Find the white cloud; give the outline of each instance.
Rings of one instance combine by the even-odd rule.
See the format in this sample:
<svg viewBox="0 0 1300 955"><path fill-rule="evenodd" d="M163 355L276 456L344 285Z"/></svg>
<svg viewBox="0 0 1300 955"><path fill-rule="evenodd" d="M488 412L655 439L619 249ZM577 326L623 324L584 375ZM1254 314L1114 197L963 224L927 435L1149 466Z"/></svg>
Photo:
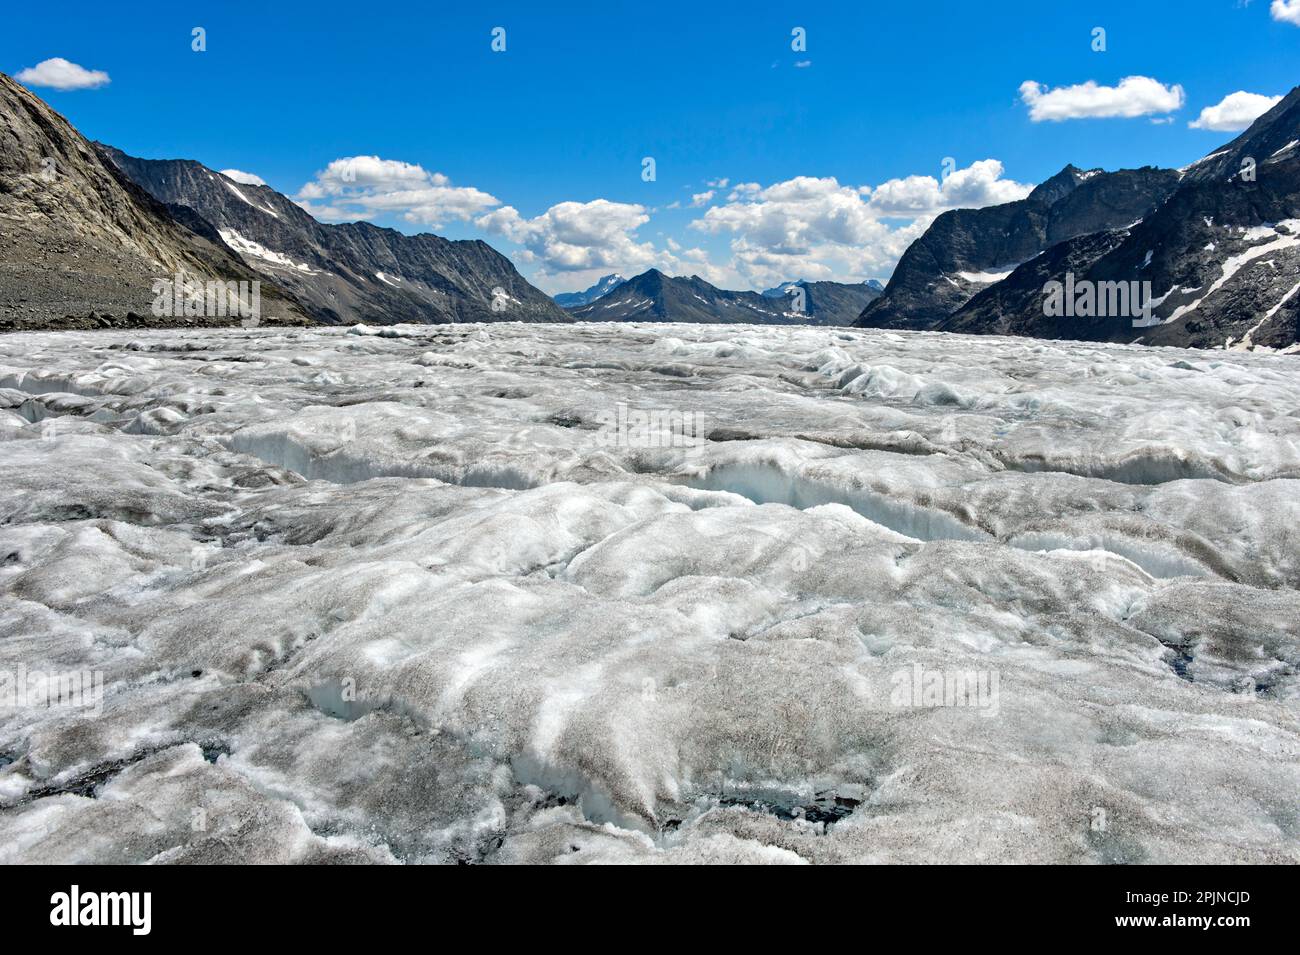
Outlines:
<svg viewBox="0 0 1300 955"><path fill-rule="evenodd" d="M377 156L356 156L332 160L325 170L318 172L314 181L304 186L301 193L306 198L322 198L328 195L339 195L351 190L366 189L385 191L422 186L427 183L444 186L447 182L445 175L427 173L421 166L400 161L382 159Z"/></svg>
<svg viewBox="0 0 1300 955"><path fill-rule="evenodd" d="M438 227L451 220L466 221L500 204L500 200L476 188L454 186L446 175L428 172L419 165L372 156L356 156L336 159L301 188L296 197L303 208L320 218L335 221L373 218L384 215L398 215L409 223ZM327 205L313 205L317 200L327 200Z"/></svg>
<svg viewBox="0 0 1300 955"><path fill-rule="evenodd" d="M355 222L365 217L354 210L327 205L321 205L299 200L294 200L296 204L319 221L329 223L336 223Z"/></svg>
<svg viewBox="0 0 1300 955"><path fill-rule="evenodd" d="M34 67L23 69L14 76L17 81L29 86L51 88L65 91L96 88L108 84L110 80L109 74L102 71L88 70L59 56L42 61Z"/></svg>
<svg viewBox="0 0 1300 955"><path fill-rule="evenodd" d="M298 192L297 203L322 221L337 222L396 215L412 222L435 225L451 219L472 222L479 230L512 244L508 254L521 266L531 266L530 279L549 291L584 288L611 271L630 276L653 267L674 275L697 275L722 288L767 288L789 278L855 280L888 275L907 246L923 232L937 214L949 208L982 206L1022 198L1030 187L1004 178L1002 163L986 158L939 180L926 175L891 180L878 187L843 185L833 178L798 177L766 186L719 177L708 182L708 190L691 195L689 206L706 210L690 227L720 239L689 248L679 235L644 241L637 232L651 220L651 210L640 204L600 199L559 202L531 219L482 190L453 184L447 177L414 164L367 155L334 159ZM726 262L714 262L721 244Z"/></svg>
<svg viewBox="0 0 1300 955"><path fill-rule="evenodd" d="M783 254L804 254L812 245L828 240L837 243L861 243L870 238L875 217L856 189L840 185L836 179L799 176L744 195L724 205L709 209L702 218L692 223L693 227L710 233L731 232L743 236L758 247Z"/></svg>
<svg viewBox="0 0 1300 955"><path fill-rule="evenodd" d="M1023 198L1031 187L1002 178L1003 164L992 159L979 161L948 176L942 183L930 176L913 176L889 181L876 188L847 186L832 178L798 177L763 188L753 183L739 184L724 205L712 207L691 227L712 234L731 234L731 269L752 287L767 287L792 278L850 280L888 275L907 246L925 230L936 214L950 208L983 206ZM900 226L882 220L910 220Z"/></svg>
<svg viewBox="0 0 1300 955"><path fill-rule="evenodd" d="M588 287L603 276L615 271L629 277L653 267L672 275L698 275L721 288L742 288L748 283L732 266L712 264L708 251L700 247L685 248L670 236L664 236L664 248L657 248L653 242L640 240L635 232L650 220L649 211L640 205L599 199L587 202L561 202L533 219L524 218L514 207L506 206L476 218L476 226L524 247L511 256L521 262L539 265L531 280L549 292L565 291Z"/></svg>
<svg viewBox="0 0 1300 955"><path fill-rule="evenodd" d="M1030 108L1030 119L1035 122L1084 118L1135 117L1172 112L1182 107L1186 96L1181 85L1167 86L1152 78L1141 76L1124 77L1116 87L1102 86L1091 80L1081 84L1050 89L1032 80L1022 83L1019 90L1022 100Z"/></svg>
<svg viewBox="0 0 1300 955"><path fill-rule="evenodd" d="M253 174L236 169L226 169L220 171L220 174L238 183L249 185L265 186L266 182L261 178Z"/></svg>
<svg viewBox="0 0 1300 955"><path fill-rule="evenodd" d="M978 208L1022 199L1032 191L1032 186L1001 178L1005 168L999 160L987 159L975 162L969 167L954 171L941 182L930 176L913 176L887 181L870 192L870 205L884 214L910 216L922 214L933 214L952 208Z"/></svg>
<svg viewBox="0 0 1300 955"><path fill-rule="evenodd" d="M1271 16L1274 20L1300 26L1300 0L1273 0L1270 9Z"/></svg>
<svg viewBox="0 0 1300 955"><path fill-rule="evenodd" d="M1237 91L1226 96L1217 104L1202 109L1198 119L1189 123L1191 128L1223 132L1244 130L1258 117L1269 110L1281 100L1281 96L1269 96L1242 91ZM1300 10L1300 0L1296 0L1298 12Z"/></svg>
<svg viewBox="0 0 1300 955"><path fill-rule="evenodd" d="M505 206L474 219L477 226L523 246L532 261L540 262L544 271L549 273L591 270L621 271L625 274L642 271L657 262L657 254L652 243L637 241L632 233L650 219L642 205L598 199L588 202L567 201L554 205L535 218L525 220L513 206Z"/></svg>

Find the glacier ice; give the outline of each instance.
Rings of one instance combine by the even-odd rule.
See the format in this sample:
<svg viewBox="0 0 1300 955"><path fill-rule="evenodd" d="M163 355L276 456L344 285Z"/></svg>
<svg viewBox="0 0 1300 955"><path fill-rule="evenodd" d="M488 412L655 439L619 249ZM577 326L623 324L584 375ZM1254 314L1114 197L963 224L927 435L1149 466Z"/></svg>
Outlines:
<svg viewBox="0 0 1300 955"><path fill-rule="evenodd" d="M1291 356L787 326L479 325L24 334L0 337L0 862L1297 862L1300 853L1300 375ZM101 711L5 698L18 674L102 674ZM965 705L951 688L967 675L996 675L996 708ZM698 441L660 429L611 430L629 411L650 420L703 422Z"/></svg>

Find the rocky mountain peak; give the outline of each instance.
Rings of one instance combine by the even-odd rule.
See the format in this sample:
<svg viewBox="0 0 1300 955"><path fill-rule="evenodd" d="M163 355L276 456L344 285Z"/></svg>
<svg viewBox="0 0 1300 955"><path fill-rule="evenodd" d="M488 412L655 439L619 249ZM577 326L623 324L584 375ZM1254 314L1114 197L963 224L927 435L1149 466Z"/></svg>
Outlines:
<svg viewBox="0 0 1300 955"><path fill-rule="evenodd" d="M6 75L0 74L0 281L0 327L63 325L70 316L81 324L93 313L92 325L196 324L205 320L202 316L153 316L154 283L181 274L188 280L253 281L260 278L207 227L192 228L124 176L107 156L39 98ZM307 318L268 281L260 294L269 320L303 322Z"/></svg>

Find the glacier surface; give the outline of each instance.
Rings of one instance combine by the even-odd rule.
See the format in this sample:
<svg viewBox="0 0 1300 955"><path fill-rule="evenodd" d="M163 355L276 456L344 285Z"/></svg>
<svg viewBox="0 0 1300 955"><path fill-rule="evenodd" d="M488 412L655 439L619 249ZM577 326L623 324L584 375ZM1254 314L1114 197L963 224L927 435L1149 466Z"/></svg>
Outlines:
<svg viewBox="0 0 1300 955"><path fill-rule="evenodd" d="M1292 357L913 333L789 327L505 324L371 328L19 334L0 337L0 862L842 862L1300 862L1300 367ZM101 680L95 701L30 692L77 673Z"/></svg>

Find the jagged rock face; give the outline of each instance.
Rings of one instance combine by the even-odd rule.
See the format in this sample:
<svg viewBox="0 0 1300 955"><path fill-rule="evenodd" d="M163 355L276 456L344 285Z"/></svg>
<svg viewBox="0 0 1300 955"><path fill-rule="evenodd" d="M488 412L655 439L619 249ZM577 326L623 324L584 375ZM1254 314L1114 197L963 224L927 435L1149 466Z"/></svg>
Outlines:
<svg viewBox="0 0 1300 955"><path fill-rule="evenodd" d="M237 183L193 160L144 160L104 147L125 174L171 208L187 207L212 224L222 238L254 268L281 284L315 319L332 323L469 322L486 321L569 321L567 314L542 292L528 283L505 257L480 240L456 241L429 234L411 236L367 223L322 224L288 198L268 187Z"/></svg>
<svg viewBox="0 0 1300 955"><path fill-rule="evenodd" d="M1150 167L1113 172L1085 171L1069 166L1039 186L1025 199L992 207L954 210L942 214L903 255L883 295L866 307L856 324L860 326L917 329L934 329L989 285L1007 276L1018 266L1058 242L1091 232L1124 228L1151 213L1178 185L1178 172Z"/></svg>
<svg viewBox="0 0 1300 955"><path fill-rule="evenodd" d="M1161 210L1134 230L1126 243L1100 260L1090 273L1102 278L1124 276L1150 281L1157 305L1153 311L1164 323L1144 331L1143 342L1208 347L1261 345L1280 349L1296 344L1300 282L1300 90L1294 91L1223 149L1188 168L1182 185ZM1253 159L1253 173L1243 172L1246 157Z"/></svg>
<svg viewBox="0 0 1300 955"><path fill-rule="evenodd" d="M173 219L162 205L124 177L102 153L40 99L5 75L0 73L0 328L36 328L62 322L66 316L98 312L120 317L132 312L134 324L198 324L204 319L156 320L151 313L154 281L183 272L190 276L223 281L255 280L259 276L212 235L200 235ZM264 285L261 297L267 320L302 322L307 318L273 288Z"/></svg>
<svg viewBox="0 0 1300 955"><path fill-rule="evenodd" d="M1300 162L1293 156L1284 164L1260 165L1257 182L1190 183L1170 200L1169 209L1134 231L1123 245L1101 259L1087 274L1100 280L1115 277L1149 281L1156 305L1153 311L1163 324L1143 331L1141 340L1153 344L1213 347L1242 344L1282 348L1296 343L1297 291L1300 286ZM1115 340L1130 340L1137 337L1121 328L1106 337Z"/></svg>
<svg viewBox="0 0 1300 955"><path fill-rule="evenodd" d="M794 282L803 289L803 312L797 310L795 296L774 297L754 292L721 290L698 277L669 277L654 268L631 279L590 304L569 310L576 319L591 321L641 321L711 323L851 325L864 305L880 294L865 284L855 285L827 282Z"/></svg>
<svg viewBox="0 0 1300 955"><path fill-rule="evenodd" d="M939 326L939 330L965 333L1026 336L1060 339L1076 339L1087 337L1078 332L1090 319L1070 317L1051 318L1044 314L1044 284L1072 271L1081 276L1101 257L1121 244L1129 235L1124 229L1079 236L1059 243L1013 271L1009 277L986 287Z"/></svg>
<svg viewBox="0 0 1300 955"><path fill-rule="evenodd" d="M1158 210L1122 234L1120 242L1104 235L1054 248L974 299L940 327L949 330L1032 335L1038 337L1141 342L1160 345L1284 349L1296 345L1300 303L1300 91L1294 91L1233 142L1186 168L1180 186ZM1061 320L1044 315L1044 285L1049 281L1063 282L1069 272L1076 281L1149 283L1151 314L1160 323L1151 327L1134 327L1132 314Z"/></svg>
<svg viewBox="0 0 1300 955"><path fill-rule="evenodd" d="M1288 157L1294 159L1300 142L1300 87L1297 87L1235 139L1221 148L1183 170L1185 183L1226 182L1239 176L1245 159L1252 158L1258 167L1270 161Z"/></svg>

